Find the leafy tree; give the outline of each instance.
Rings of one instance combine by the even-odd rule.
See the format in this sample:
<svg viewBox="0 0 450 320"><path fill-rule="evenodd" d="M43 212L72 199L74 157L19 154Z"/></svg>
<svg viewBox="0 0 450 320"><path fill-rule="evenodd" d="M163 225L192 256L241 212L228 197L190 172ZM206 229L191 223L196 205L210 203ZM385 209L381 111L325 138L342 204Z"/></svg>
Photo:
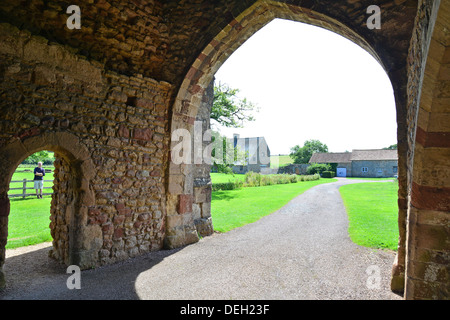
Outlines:
<svg viewBox="0 0 450 320"><path fill-rule="evenodd" d="M248 153L241 150L238 146L234 147L232 143L224 136L220 135L220 133L213 131L212 137L214 142L216 142L215 147L211 150L212 162L212 170L222 173L233 173L232 167L236 162L242 165L246 165L248 162Z"/></svg>
<svg viewBox="0 0 450 320"><path fill-rule="evenodd" d="M30 164L37 165L38 162L42 162L45 165L49 165L53 164L54 160L54 154L51 152L44 150L42 150L31 155L25 159L22 163L23 164Z"/></svg>
<svg viewBox="0 0 450 320"><path fill-rule="evenodd" d="M331 171L331 166L328 164L320 164L314 163L307 168L307 174L317 174L315 173L321 174L325 171Z"/></svg>
<svg viewBox="0 0 450 320"><path fill-rule="evenodd" d="M225 84L218 83L220 84L214 85L214 97L211 112L211 118L217 121L221 125L228 127L242 128L245 121L255 121L253 113L258 111L257 106L245 98L241 99L238 97L239 89L234 89Z"/></svg>
<svg viewBox="0 0 450 320"><path fill-rule="evenodd" d="M385 150L396 150L397 148L397 144L393 144L393 145L388 146L390 147L382 148Z"/></svg>
<svg viewBox="0 0 450 320"><path fill-rule="evenodd" d="M294 159L294 163L297 164L304 164L308 163L313 153L318 152L328 152L328 148L326 144L324 144L318 140L306 140L303 147L301 147L297 145L291 149L290 157Z"/></svg>

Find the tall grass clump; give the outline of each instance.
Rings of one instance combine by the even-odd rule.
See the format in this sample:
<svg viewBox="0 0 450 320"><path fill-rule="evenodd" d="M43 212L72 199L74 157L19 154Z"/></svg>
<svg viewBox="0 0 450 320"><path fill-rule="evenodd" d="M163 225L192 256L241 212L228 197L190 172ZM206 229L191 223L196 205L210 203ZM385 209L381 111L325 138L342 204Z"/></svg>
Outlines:
<svg viewBox="0 0 450 320"><path fill-rule="evenodd" d="M244 187L254 187L272 185L281 184L296 183L302 181L312 181L321 179L319 174L301 176L303 175L287 174L263 175L251 171L246 173L245 178L245 182Z"/></svg>
<svg viewBox="0 0 450 320"><path fill-rule="evenodd" d="M212 186L212 191L226 190L230 190L241 189L239 188L243 187L244 183L243 181L235 180L233 181L231 181L219 183L213 183Z"/></svg>

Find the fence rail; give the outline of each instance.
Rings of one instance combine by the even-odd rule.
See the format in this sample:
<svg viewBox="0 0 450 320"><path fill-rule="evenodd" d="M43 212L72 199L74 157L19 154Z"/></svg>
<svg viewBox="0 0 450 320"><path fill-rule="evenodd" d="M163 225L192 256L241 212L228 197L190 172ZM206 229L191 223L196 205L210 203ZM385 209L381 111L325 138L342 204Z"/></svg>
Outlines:
<svg viewBox="0 0 450 320"><path fill-rule="evenodd" d="M34 183L34 180L24 179L23 180L19 180L11 181L11 183L23 183L22 187L18 188L9 188L9 190L22 190L22 194L8 194L8 197L12 198L13 197L21 197L25 198L27 196L33 196L37 194L33 193L30 194L25 191L29 190L34 190L34 187L27 187L27 183ZM50 193L42 193L42 195L51 195L54 193L52 192ZM42 180L45 182L53 182L53 180ZM52 189L52 187L45 187L44 185L43 189Z"/></svg>

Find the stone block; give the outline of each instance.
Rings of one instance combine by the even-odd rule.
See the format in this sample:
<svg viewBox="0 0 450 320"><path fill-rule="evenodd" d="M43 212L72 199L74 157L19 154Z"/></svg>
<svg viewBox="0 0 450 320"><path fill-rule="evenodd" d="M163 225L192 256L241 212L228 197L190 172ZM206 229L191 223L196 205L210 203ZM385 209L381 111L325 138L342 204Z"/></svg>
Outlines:
<svg viewBox="0 0 450 320"><path fill-rule="evenodd" d="M195 203L193 203L192 206L192 210L193 218L194 220L202 218L201 217L201 204Z"/></svg>
<svg viewBox="0 0 450 320"><path fill-rule="evenodd" d="M147 128L143 129L137 128L135 128L133 134L133 138L138 140L151 141L153 136L153 133L151 129Z"/></svg>
<svg viewBox="0 0 450 320"><path fill-rule="evenodd" d="M182 194L178 195L178 205L177 209L178 213L183 214L187 213L192 212L193 196L189 194Z"/></svg>

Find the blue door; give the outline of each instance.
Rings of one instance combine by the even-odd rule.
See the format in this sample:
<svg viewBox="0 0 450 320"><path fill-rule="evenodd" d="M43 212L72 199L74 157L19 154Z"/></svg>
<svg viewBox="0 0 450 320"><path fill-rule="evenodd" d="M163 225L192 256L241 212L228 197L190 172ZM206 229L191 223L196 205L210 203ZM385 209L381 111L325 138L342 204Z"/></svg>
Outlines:
<svg viewBox="0 0 450 320"><path fill-rule="evenodd" d="M346 177L346 168L337 168L336 171L336 176L339 177Z"/></svg>

